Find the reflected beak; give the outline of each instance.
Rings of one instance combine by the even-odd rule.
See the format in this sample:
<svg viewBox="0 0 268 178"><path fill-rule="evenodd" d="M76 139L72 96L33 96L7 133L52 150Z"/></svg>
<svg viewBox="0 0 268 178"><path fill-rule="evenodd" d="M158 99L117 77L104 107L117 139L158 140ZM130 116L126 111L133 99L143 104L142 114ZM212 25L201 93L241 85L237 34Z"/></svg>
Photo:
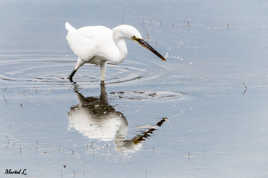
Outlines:
<svg viewBox="0 0 268 178"><path fill-rule="evenodd" d="M157 51L150 45L148 44L150 43L148 43L142 39L134 37L132 39L138 42L139 44L148 49L163 60L164 61L166 61L166 59Z"/></svg>

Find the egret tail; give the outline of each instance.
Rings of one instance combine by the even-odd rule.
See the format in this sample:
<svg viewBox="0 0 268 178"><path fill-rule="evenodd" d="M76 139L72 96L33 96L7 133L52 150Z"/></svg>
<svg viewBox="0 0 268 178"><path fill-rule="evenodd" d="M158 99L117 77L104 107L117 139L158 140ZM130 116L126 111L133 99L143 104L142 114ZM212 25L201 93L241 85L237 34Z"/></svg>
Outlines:
<svg viewBox="0 0 268 178"><path fill-rule="evenodd" d="M71 23L65 22L65 23L65 27L68 32L71 31L77 30L70 24Z"/></svg>

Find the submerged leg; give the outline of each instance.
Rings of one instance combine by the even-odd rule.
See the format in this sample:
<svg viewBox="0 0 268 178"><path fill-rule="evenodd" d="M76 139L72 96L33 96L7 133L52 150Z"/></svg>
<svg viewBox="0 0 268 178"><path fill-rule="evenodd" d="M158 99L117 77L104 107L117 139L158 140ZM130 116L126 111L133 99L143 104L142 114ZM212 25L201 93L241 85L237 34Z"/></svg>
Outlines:
<svg viewBox="0 0 268 178"><path fill-rule="evenodd" d="M101 75L101 82L104 82L105 80L106 66L106 62L102 62L100 65Z"/></svg>
<svg viewBox="0 0 268 178"><path fill-rule="evenodd" d="M77 71L84 63L84 61L80 58L78 58L77 62L73 70L69 76L68 78L72 83L73 81L73 79L72 79L74 75Z"/></svg>
<svg viewBox="0 0 268 178"><path fill-rule="evenodd" d="M106 94L105 83L106 82L102 81L100 83L101 94L100 95L100 103L104 105L108 105L107 92Z"/></svg>

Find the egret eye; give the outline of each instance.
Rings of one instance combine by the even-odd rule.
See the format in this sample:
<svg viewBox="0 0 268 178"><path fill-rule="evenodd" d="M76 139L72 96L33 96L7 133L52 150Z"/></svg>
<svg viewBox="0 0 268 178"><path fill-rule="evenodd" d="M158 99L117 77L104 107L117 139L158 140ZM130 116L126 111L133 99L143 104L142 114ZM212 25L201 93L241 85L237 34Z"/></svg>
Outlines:
<svg viewBox="0 0 268 178"><path fill-rule="evenodd" d="M138 39L135 35L131 37L133 38L131 39L135 40L139 40Z"/></svg>

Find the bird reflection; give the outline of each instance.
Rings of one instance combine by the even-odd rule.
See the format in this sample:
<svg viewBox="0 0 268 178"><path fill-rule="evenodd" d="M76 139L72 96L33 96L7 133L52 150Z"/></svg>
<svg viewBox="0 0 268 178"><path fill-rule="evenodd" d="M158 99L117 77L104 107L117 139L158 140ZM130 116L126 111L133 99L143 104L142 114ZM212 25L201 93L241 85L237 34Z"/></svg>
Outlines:
<svg viewBox="0 0 268 178"><path fill-rule="evenodd" d="M121 152L136 152L142 147L142 143L151 136L154 131L161 127L163 123L168 119L166 118L162 119L154 126L148 128L144 131L137 135L131 139L127 139L128 128L128 124L127 120L124 115L120 112L115 110L113 106L109 105L107 95L105 88L105 83L101 81L100 89L101 87L101 92L99 98L95 97L84 97L79 91L77 85L75 85L74 90L76 94L79 101L79 104L71 107L68 113L69 123L69 128L73 128L82 134L90 139L96 139L102 141L114 141L116 147L116 151Z"/></svg>

